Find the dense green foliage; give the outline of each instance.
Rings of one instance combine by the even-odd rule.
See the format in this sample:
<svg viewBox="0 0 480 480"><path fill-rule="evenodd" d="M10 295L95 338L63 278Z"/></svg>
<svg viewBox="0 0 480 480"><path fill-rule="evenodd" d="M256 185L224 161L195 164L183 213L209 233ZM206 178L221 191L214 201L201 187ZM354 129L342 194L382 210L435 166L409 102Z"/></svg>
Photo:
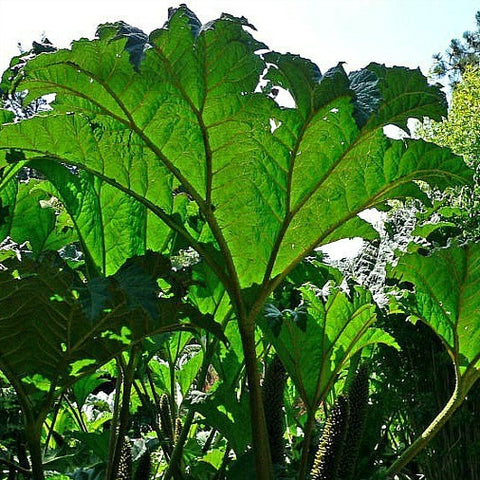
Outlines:
<svg viewBox="0 0 480 480"><path fill-rule="evenodd" d="M437 198L434 207L434 212L449 231L448 236L456 235L462 241L476 241L480 238L478 194L478 175L480 147L478 134L480 127L479 119L480 105L479 89L480 85L480 74L478 66L466 68L462 76L462 82L457 85L452 94L452 100L448 115L442 122L427 121L419 130L420 134L425 138L439 145L448 146L456 153L463 156L467 164L471 166L476 172L474 184L451 189L447 194Z"/></svg>
<svg viewBox="0 0 480 480"><path fill-rule="evenodd" d="M409 118L440 120L446 113L445 96L416 70L373 64L348 75L340 64L323 74L314 63L295 55L273 52L251 35L248 21L227 15L204 26L186 6L171 10L166 25L148 35L122 22L99 26L95 40L81 39L62 51L47 45L15 58L3 76L0 138L1 262L0 366L5 390L19 402L22 423L13 452L1 458L12 478L27 472L39 480L49 476L124 478L301 478L320 478L382 475L385 464L394 474L421 450L464 399L478 376L475 308L480 299L474 290L477 247L452 247L426 258L415 254L402 258L393 275L416 284L415 294L397 293L396 309L418 316L442 338L457 373L457 388L436 422L393 463L385 456L368 463L357 461L358 452L368 447L372 456L380 442L378 428L363 432L369 391L365 370L354 380L359 360L369 358L373 366L380 350L399 346L384 324L388 322L366 288L343 281L339 272L326 266L314 249L339 239L356 236L374 240L379 234L357 214L372 207L389 209L389 200L411 198L429 201L419 184L438 190L471 183L472 171L448 149L420 139L394 140L383 134L387 124L406 130ZM276 101L280 88L293 97L293 108ZM435 265L440 256L450 268L440 273ZM32 101L44 107L27 109ZM371 374L380 380L381 369Z"/></svg>
<svg viewBox="0 0 480 480"><path fill-rule="evenodd" d="M480 101L478 90L480 85L479 71L479 67L468 67L464 72L462 78L462 82L456 86L452 95L452 101L449 109L448 116L443 122L434 122L430 123L431 131L424 132L430 135L438 144L450 147L456 153L463 156L468 163L473 164L478 163L480 148L478 140Z"/></svg>

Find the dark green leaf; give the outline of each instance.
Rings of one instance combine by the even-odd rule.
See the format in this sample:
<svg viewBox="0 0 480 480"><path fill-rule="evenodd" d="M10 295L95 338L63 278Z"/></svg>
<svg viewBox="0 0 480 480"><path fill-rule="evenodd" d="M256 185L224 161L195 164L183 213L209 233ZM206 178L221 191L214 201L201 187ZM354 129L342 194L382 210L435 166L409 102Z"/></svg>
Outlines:
<svg viewBox="0 0 480 480"><path fill-rule="evenodd" d="M0 366L20 396L34 395L35 402L52 402L51 389L64 388L74 383L78 376L91 372L132 344L157 333L174 330L181 321L194 321L198 312L179 297L158 298L158 288L154 282L134 303L130 300L128 282L121 285L113 277L107 289L103 290L105 294L103 311L98 305L87 310L101 313L92 321L84 313L85 304L79 298L78 280L75 272L71 271L56 255L49 254L36 261L28 258L12 256L3 261L0 276L2 292L0 303ZM129 279L146 286L152 278L138 274ZM158 305L152 310L152 298L156 296ZM141 263L141 259L132 259L133 264ZM150 316L154 309L156 315Z"/></svg>

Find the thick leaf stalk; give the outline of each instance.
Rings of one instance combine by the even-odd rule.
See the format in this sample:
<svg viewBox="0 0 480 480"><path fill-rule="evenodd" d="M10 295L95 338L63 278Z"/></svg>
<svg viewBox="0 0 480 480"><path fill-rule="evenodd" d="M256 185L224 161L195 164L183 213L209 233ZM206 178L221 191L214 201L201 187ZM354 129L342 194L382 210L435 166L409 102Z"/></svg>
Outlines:
<svg viewBox="0 0 480 480"><path fill-rule="evenodd" d="M306 478L308 469L311 462L311 457L313 449L315 446L313 440L313 436L315 425L315 410L311 410L307 412L307 420L305 425L303 429L304 433L303 442L302 453L300 461L299 474L299 479L303 480Z"/></svg>
<svg viewBox="0 0 480 480"><path fill-rule="evenodd" d="M166 439L169 444L169 451L171 450L171 446L173 442L174 438L174 430L171 411L169 398L167 394L162 394L160 401L159 411L160 417L160 428L163 435Z"/></svg>
<svg viewBox="0 0 480 480"><path fill-rule="evenodd" d="M287 378L286 371L278 355L276 353L270 362L267 366L263 386L263 393L266 421L267 425L272 463L278 465L283 465L285 461L285 441L284 437L286 426L284 408L284 391Z"/></svg>
<svg viewBox="0 0 480 480"><path fill-rule="evenodd" d="M151 473L151 453L147 450L140 458L134 475L133 480L149 480Z"/></svg>
<svg viewBox="0 0 480 480"><path fill-rule="evenodd" d="M42 451L40 439L40 430L36 428L32 428L27 423L26 428L26 435L30 456L30 460L33 480L44 480L45 478L43 463Z"/></svg>
<svg viewBox="0 0 480 480"><path fill-rule="evenodd" d="M391 275L401 282L408 282L414 285L415 295L407 294L399 298L405 312L410 313L414 319L419 319L429 326L442 341L452 361L456 376L455 389L446 405L421 435L404 452L388 470L391 475L401 471L433 438L462 403L470 389L480 376L479 364L480 354L480 334L478 313L480 306L480 295L478 295L478 286L480 279L480 247L479 243L462 246L452 243L449 247L434 250L428 257L414 253L402 257L397 265L392 271Z"/></svg>
<svg viewBox="0 0 480 480"><path fill-rule="evenodd" d="M130 443L126 438L130 416L130 401L136 366L140 357L137 348L133 347L130 352L130 359L126 366L123 360L123 357L119 357L119 363L122 367L123 373L123 387L122 396L118 418L118 429L116 433L116 439L112 445L111 464L107 468L107 480L115 480L120 473L122 467L125 472L128 466L131 478L132 473L131 464L131 447ZM130 450L130 467L127 461L122 459L128 459L128 450Z"/></svg>
<svg viewBox="0 0 480 480"><path fill-rule="evenodd" d="M266 421L263 399L262 388L260 384L260 375L256 352L255 335L255 326L253 325L249 328L243 328L240 324L240 329L243 349L245 357L245 363L249 389L249 397L252 432L253 449L255 453L255 467L257 480L273 480L273 467L271 457L268 431Z"/></svg>

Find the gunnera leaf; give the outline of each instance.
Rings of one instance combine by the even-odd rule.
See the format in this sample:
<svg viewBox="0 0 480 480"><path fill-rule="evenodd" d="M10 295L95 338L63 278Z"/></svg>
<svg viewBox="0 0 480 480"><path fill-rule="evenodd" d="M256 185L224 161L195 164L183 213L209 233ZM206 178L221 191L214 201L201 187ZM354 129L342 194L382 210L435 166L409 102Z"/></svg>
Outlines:
<svg viewBox="0 0 480 480"><path fill-rule="evenodd" d="M55 93L54 110L14 123L5 123L0 130L0 167L9 162L44 161L43 173L49 179L56 164L72 165L103 183L140 203L142 215L129 215L138 229L149 227L142 220L148 211L198 250L229 290L269 283L265 295L314 248L342 238L356 236L375 237L375 230L357 215L364 210L384 203L388 198L425 197L414 181L421 180L439 189L471 180L472 172L448 150L420 140L386 138L382 128L392 124L406 130L408 118L439 118L446 113L445 97L438 87L429 84L419 70L371 64L349 77L340 64L324 73L312 62L297 55L268 52L267 46L252 36L248 21L225 14L204 26L185 5L171 11L166 24L149 36L123 23L103 25L94 40L80 39L70 48L34 56L4 75L5 89L28 90L26 101ZM202 232L194 231L175 214L173 193L181 186L203 223ZM294 100L294 107L279 105L269 92L278 87L286 88ZM263 90L258 87L261 81L268 83Z"/></svg>

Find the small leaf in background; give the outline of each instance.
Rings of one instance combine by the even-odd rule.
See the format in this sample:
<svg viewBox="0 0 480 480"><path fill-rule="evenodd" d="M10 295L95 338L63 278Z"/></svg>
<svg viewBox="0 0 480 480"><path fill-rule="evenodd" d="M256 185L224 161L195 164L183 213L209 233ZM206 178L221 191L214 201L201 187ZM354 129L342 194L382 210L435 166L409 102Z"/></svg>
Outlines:
<svg viewBox="0 0 480 480"><path fill-rule="evenodd" d="M300 288L304 304L305 321L300 324L294 317L282 316L281 326L275 325L278 333L271 330L271 322L263 320L260 324L265 335L275 348L303 400L310 411L315 411L321 401L325 399L337 374L355 353L368 345L380 342L395 346L395 341L389 334L373 326L376 320L376 308L369 293L361 287L354 287L351 298L337 287L332 289L330 295L324 300L321 291L312 285L306 285Z"/></svg>
<svg viewBox="0 0 480 480"><path fill-rule="evenodd" d="M99 373L94 373L84 376L75 382L72 387L73 394L79 408L82 408L84 404L87 397L98 387L103 384L109 381Z"/></svg>
<svg viewBox="0 0 480 480"><path fill-rule="evenodd" d="M104 462L107 462L108 458L108 449L110 433L108 430L100 433L73 432L71 434L72 437L75 438L83 443L88 446L92 453L97 457Z"/></svg>

